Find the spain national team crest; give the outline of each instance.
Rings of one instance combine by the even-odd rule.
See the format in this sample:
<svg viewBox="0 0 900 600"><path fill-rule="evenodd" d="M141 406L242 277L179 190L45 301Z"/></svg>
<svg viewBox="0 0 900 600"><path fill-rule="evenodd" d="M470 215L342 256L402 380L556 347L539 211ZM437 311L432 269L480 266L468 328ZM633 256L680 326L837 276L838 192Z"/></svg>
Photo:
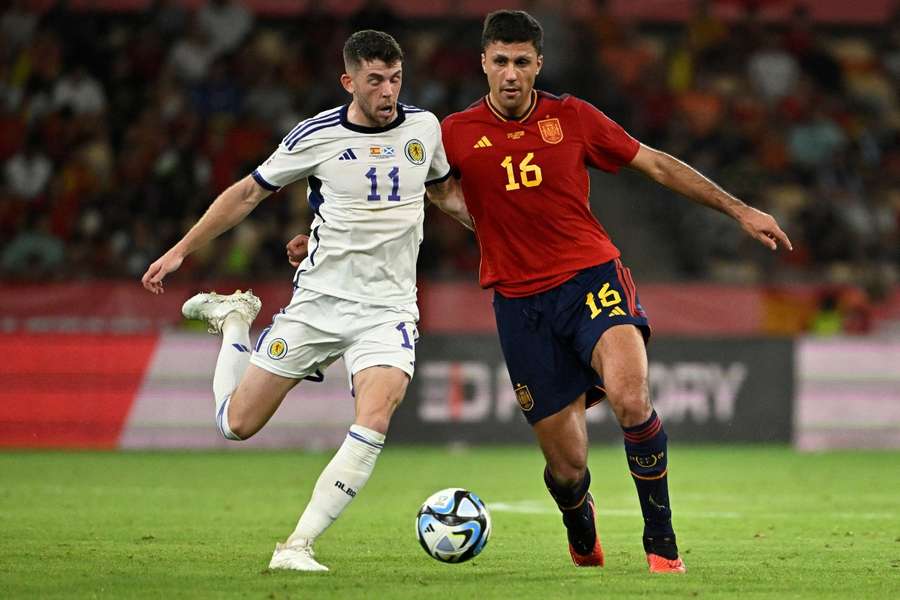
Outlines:
<svg viewBox="0 0 900 600"><path fill-rule="evenodd" d="M534 401L528 386L523 384L517 384L514 389L517 400L522 410L527 412L533 409L534 405Z"/></svg>
<svg viewBox="0 0 900 600"><path fill-rule="evenodd" d="M539 121L538 122L539 131L543 140L547 143L556 144L563 140L564 135L558 118L552 118Z"/></svg>
<svg viewBox="0 0 900 600"><path fill-rule="evenodd" d="M275 360L280 360L286 355L288 348L286 341L281 338L276 338L270 342L267 348L267 353L269 357Z"/></svg>
<svg viewBox="0 0 900 600"><path fill-rule="evenodd" d="M406 144L404 150L405 155L409 161L416 165L421 165L425 162L426 154L424 145L417 139L411 139Z"/></svg>

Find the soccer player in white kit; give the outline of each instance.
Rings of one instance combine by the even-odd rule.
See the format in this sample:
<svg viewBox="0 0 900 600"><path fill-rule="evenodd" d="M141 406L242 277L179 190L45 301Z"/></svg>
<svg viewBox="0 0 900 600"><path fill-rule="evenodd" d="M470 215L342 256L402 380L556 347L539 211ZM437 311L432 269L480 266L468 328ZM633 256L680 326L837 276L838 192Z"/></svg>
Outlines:
<svg viewBox="0 0 900 600"><path fill-rule="evenodd" d="M423 232L425 184L439 184L428 192L440 196L450 171L443 149L439 122L431 112L397 103L402 79L402 51L390 34L368 30L354 33L344 45L345 70L340 82L352 97L350 104L323 112L298 124L283 140L275 152L251 174L224 191L183 238L149 267L141 282L151 293L163 293L162 279L181 265L184 257L244 219L262 199L282 187L307 177L308 199L314 214L307 256L295 271L293 300L252 346L248 328L260 309L260 300L247 291L229 295L197 294L182 307L186 317L206 320L212 333L222 332L222 343L213 382L218 430L229 440L246 440L267 422L291 388L304 378L316 378L332 362L343 355L356 403L356 418L340 448L317 480L311 499L291 536L274 551L269 568L315 571L328 570L314 559L312 543L334 521L368 480L384 442L391 416L402 399L414 371L417 314L415 265ZM441 209L470 225L461 197L441 197Z"/></svg>

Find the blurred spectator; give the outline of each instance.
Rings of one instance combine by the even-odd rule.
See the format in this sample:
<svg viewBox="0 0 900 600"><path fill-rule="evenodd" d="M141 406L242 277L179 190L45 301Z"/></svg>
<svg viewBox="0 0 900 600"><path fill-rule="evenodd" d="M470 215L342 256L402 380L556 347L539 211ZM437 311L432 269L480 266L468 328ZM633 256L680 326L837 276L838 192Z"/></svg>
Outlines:
<svg viewBox="0 0 900 600"><path fill-rule="evenodd" d="M244 102L244 108L247 114L260 121L268 121L277 126L278 130L285 129L292 124L284 121L291 121L295 123L299 120L293 109L293 99L287 87L278 78L275 68L270 68L263 71L257 82L248 93Z"/></svg>
<svg viewBox="0 0 900 600"><path fill-rule="evenodd" d="M99 82L89 74L84 66L79 64L70 69L67 74L58 80L53 90L53 106L57 109L69 108L77 115L95 115L101 113L106 105L106 96Z"/></svg>
<svg viewBox="0 0 900 600"><path fill-rule="evenodd" d="M31 39L36 29L39 20L37 12L30 11L27 0L13 0L0 19L0 39L4 40L7 52L13 52L26 45Z"/></svg>
<svg viewBox="0 0 900 600"><path fill-rule="evenodd" d="M219 56L233 51L238 47L253 27L254 17L239 0L210 0L197 12L196 21L209 37L211 50L214 56Z"/></svg>
<svg viewBox="0 0 900 600"><path fill-rule="evenodd" d="M777 35L773 33L767 33L764 37L764 45L750 55L747 65L749 79L755 90L759 92L766 101L772 103L788 95L792 90L797 81L800 72L795 58L785 50Z"/></svg>
<svg viewBox="0 0 900 600"><path fill-rule="evenodd" d="M24 200L33 201L44 193L52 174L53 165L50 159L42 153L38 141L34 135L29 135L26 139L25 144L19 152L6 161L4 168L4 177L6 188L14 197Z"/></svg>
<svg viewBox="0 0 900 600"><path fill-rule="evenodd" d="M210 65L214 60L216 53L208 32L196 22L190 28L186 36L175 43L169 55L168 62L174 69L177 76L183 81L189 83L199 82L206 77Z"/></svg>
<svg viewBox="0 0 900 600"><path fill-rule="evenodd" d="M812 316L808 329L813 334L824 336L838 335L842 333L859 334L869 333L872 327L872 311L871 304L865 292L857 287L848 286L840 288L827 288L820 293L817 309Z"/></svg>
<svg viewBox="0 0 900 600"><path fill-rule="evenodd" d="M213 63L208 77L193 88L191 95L194 107L201 117L207 118L218 116L236 116L240 109L241 103L241 91L237 83L229 72L228 65L221 59Z"/></svg>
<svg viewBox="0 0 900 600"><path fill-rule="evenodd" d="M838 151L843 148L847 141L846 135L834 120L828 115L819 103L812 107L809 117L793 126L789 132L788 141L790 156L793 162L799 166L811 169L825 167Z"/></svg>
<svg viewBox="0 0 900 600"><path fill-rule="evenodd" d="M62 241L50 231L49 216L33 211L26 218L21 230L6 246L0 255L0 271L6 276L34 279L40 279L57 275L64 263L65 247Z"/></svg>
<svg viewBox="0 0 900 600"><path fill-rule="evenodd" d="M818 305L817 309L812 318L809 328L810 332L817 335L826 336L834 335L840 333L843 329L843 318L841 312L838 307L838 292L829 290L823 293Z"/></svg>
<svg viewBox="0 0 900 600"><path fill-rule="evenodd" d="M824 90L830 93L837 93L841 91L843 86L841 67L832 55L823 47L806 5L797 5L793 12L785 38L785 47L799 62L802 71Z"/></svg>

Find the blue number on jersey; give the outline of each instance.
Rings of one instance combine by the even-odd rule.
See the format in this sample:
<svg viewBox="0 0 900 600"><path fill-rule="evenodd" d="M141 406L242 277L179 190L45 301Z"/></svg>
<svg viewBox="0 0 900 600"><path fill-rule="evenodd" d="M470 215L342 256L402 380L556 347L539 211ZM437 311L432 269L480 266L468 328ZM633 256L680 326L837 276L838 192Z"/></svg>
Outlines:
<svg viewBox="0 0 900 600"><path fill-rule="evenodd" d="M370 180L371 184L371 189L370 193L367 197L367 201L381 201L381 196L377 192L377 181L376 168L372 167L366 172L366 177Z"/></svg>
<svg viewBox="0 0 900 600"><path fill-rule="evenodd" d="M366 197L368 201L380 201L381 197L378 193L377 171L376 167L372 167L367 171L365 176L370 180L370 194ZM388 201L400 201L399 188L400 184L399 177L400 169L395 166L389 171L388 176L392 182L391 194L387 197Z"/></svg>

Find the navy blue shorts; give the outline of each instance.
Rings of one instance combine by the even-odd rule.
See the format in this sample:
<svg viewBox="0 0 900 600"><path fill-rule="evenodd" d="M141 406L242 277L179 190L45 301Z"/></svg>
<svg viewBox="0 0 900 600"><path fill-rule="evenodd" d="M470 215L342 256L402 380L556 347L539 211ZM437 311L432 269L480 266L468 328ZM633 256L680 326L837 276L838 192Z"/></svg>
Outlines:
<svg viewBox="0 0 900 600"><path fill-rule="evenodd" d="M598 403L605 397L602 381L591 366L591 356L596 343L607 329L616 325L631 324L639 328L646 343L650 335L648 319L640 304L629 270L617 259L582 271L569 280L550 290L523 298L508 298L495 291L493 304L501 345L516 396L525 417L532 424L562 410L586 392L588 406Z"/></svg>

